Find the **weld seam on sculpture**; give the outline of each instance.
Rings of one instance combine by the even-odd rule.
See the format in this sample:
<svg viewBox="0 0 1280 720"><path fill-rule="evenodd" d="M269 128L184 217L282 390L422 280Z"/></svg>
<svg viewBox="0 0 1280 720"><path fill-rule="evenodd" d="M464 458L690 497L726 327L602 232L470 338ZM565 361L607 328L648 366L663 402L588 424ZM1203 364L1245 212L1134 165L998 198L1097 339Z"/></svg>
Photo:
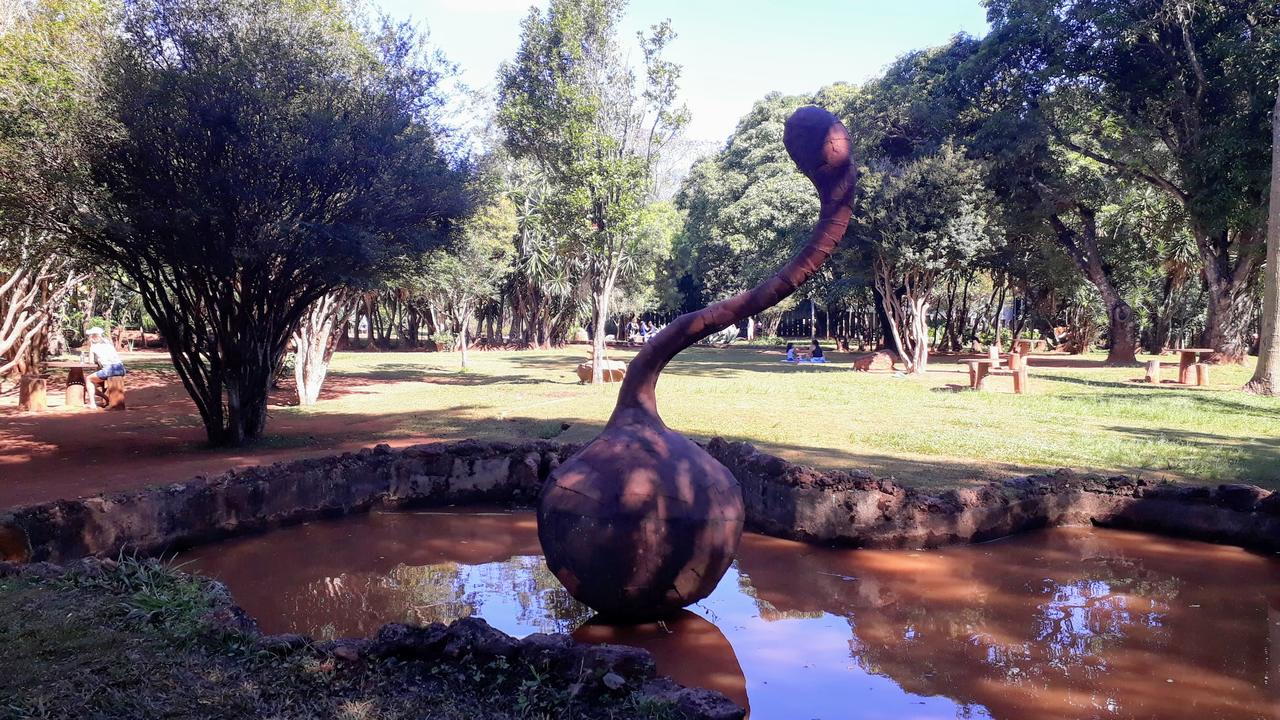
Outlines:
<svg viewBox="0 0 1280 720"><path fill-rule="evenodd" d="M732 473L695 443L666 427L657 412L656 383L663 368L680 352L716 332L770 308L793 293L830 257L848 227L857 177L848 132L833 114L811 105L798 110L787 120L783 142L796 165L813 182L821 203L820 215L807 244L770 278L749 291L677 318L645 345L630 366L622 384L615 409L601 434L553 472L541 495L538 512L539 535L548 567L575 598L607 617L638 622L669 614L709 596L733 560L746 516L741 490Z"/></svg>

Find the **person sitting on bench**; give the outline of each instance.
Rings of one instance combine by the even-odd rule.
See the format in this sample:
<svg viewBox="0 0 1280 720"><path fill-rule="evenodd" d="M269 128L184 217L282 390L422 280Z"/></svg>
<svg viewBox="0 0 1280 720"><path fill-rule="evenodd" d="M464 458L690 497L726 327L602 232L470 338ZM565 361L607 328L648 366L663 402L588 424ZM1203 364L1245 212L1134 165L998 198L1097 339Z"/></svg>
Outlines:
<svg viewBox="0 0 1280 720"><path fill-rule="evenodd" d="M809 362L814 363L826 363L826 361L823 350L821 346L815 338L811 340L812 345Z"/></svg>
<svg viewBox="0 0 1280 720"><path fill-rule="evenodd" d="M88 400L88 408L93 409L99 409L96 400L96 392L99 387L104 385L108 378L126 375L126 370L115 348L100 327L93 327L87 332L90 343L89 354L89 361L98 365L100 369L87 377L89 381L86 385Z"/></svg>

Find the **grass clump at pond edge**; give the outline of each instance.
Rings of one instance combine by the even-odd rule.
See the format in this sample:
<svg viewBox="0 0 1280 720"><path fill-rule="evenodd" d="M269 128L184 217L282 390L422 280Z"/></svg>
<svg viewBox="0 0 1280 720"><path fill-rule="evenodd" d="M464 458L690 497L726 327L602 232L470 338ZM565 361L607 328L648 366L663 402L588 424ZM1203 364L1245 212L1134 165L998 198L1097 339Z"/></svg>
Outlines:
<svg viewBox="0 0 1280 720"><path fill-rule="evenodd" d="M212 612L230 605L225 588L214 582L182 573L156 562L125 559L84 570L0 574L0 718L338 718L354 720L408 718L451 720L526 718L679 718L674 707L623 694L584 706L560 689L502 667L437 666L382 660L348 664L305 648L283 653L270 652L248 637L220 630L206 618Z"/></svg>

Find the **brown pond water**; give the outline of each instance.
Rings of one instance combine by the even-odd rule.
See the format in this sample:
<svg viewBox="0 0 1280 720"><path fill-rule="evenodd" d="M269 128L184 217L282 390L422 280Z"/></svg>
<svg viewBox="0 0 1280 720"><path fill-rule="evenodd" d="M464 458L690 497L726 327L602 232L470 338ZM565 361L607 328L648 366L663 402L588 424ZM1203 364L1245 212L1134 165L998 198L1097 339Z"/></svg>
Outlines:
<svg viewBox="0 0 1280 720"><path fill-rule="evenodd" d="M718 689L751 709L754 720L984 718L1016 720L1099 718L1209 719L1280 718L1280 561L1228 547L1088 528L1060 528L980 545L925 552L832 550L746 534L738 559L713 595L668 623L617 628L590 622L591 612L569 597L541 562L532 513L467 513L387 513L314 523L198 548L176 560L227 583L239 603L270 633L297 632L324 638L369 635L385 622L444 622L475 614L515 637L535 632L568 632L586 642L620 642L650 648L661 671L682 683Z"/></svg>

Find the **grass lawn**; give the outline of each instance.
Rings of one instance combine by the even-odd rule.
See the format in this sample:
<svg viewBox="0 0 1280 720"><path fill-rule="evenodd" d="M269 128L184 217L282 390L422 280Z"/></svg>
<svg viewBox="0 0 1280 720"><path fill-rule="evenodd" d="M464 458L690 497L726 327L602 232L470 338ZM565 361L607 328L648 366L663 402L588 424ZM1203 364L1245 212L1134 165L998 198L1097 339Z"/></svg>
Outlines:
<svg viewBox="0 0 1280 720"><path fill-rule="evenodd" d="M967 373L954 357L937 357L923 379L852 372L848 357L832 353L829 366L791 366L779 362L780 352L740 347L727 349L694 348L677 357L663 374L658 389L660 407L667 425L698 438L716 436L749 441L766 451L822 468L861 468L921 486L951 486L1015 473L1062 467L1209 482L1242 481L1280 488L1280 399L1254 397L1239 391L1252 367L1214 367L1211 389L1143 385L1141 367L1108 368L1099 356L1050 355L1033 359L1029 394L1013 396L1010 376L993 377L988 393L967 392ZM457 354L339 352L334 361L326 394L316 407L276 407L272 415L300 420L309 415L344 424L375 442L419 435L438 438L548 438L578 443L594 437L611 411L618 386L580 386L572 370L586 350L579 345L561 351L471 353L471 370L459 373ZM1176 376L1176 357L1166 360L1165 378ZM617 350L613 356L629 360L631 353Z"/></svg>
<svg viewBox="0 0 1280 720"><path fill-rule="evenodd" d="M513 668L375 661L353 665L304 649L276 653L213 631L202 617L222 603L218 587L156 563L127 560L95 577L72 573L47 579L21 575L0 578L0 718L146 718L256 720L260 718L332 718L350 720L429 718L440 720L512 720L562 718L677 720L678 714L671 706L624 693L585 705L569 697L565 689Z"/></svg>

